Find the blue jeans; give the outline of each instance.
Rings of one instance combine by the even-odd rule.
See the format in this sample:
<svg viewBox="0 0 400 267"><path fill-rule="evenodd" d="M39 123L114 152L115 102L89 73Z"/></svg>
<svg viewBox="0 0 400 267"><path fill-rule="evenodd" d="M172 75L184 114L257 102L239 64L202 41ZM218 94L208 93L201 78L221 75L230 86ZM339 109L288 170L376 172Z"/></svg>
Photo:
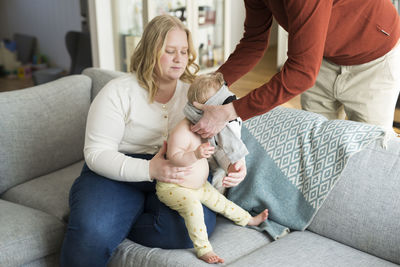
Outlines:
<svg viewBox="0 0 400 267"><path fill-rule="evenodd" d="M72 186L70 193L70 210L69 221L62 248L60 263L62 267L89 266L93 267L106 266L113 252L120 243L126 238L143 245L151 247L158 247L167 249L188 248L193 247L182 218L176 211L172 210L159 201L155 193L155 182L120 182L103 177L90 170L85 163L81 174ZM203 206L205 220L207 227L208 234L212 233L215 227L216 219L215 213ZM152 155L130 155L139 158L151 159Z"/></svg>

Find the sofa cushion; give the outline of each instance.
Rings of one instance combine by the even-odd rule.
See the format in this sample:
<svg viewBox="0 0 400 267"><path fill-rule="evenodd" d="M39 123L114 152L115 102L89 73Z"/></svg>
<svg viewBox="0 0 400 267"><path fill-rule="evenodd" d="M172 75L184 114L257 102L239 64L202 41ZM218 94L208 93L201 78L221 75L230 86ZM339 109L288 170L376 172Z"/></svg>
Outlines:
<svg viewBox="0 0 400 267"><path fill-rule="evenodd" d="M69 191L75 179L79 176L84 163L84 160L67 167L44 176L36 178L7 190L2 196L3 199L39 210L53 215L59 219L66 222L69 214Z"/></svg>
<svg viewBox="0 0 400 267"><path fill-rule="evenodd" d="M166 250L158 248L149 248L135 243L129 240L125 240L118 248L113 257L109 265L110 267L115 266L135 266L146 267L169 266L173 267L182 266L211 266L197 258L193 249L184 249ZM217 225L214 232L210 237L210 241L216 253L224 259L226 264L232 262L246 255L271 242L271 239L265 234L249 228L237 226L230 221L218 215L217 220Z"/></svg>
<svg viewBox="0 0 400 267"><path fill-rule="evenodd" d="M349 161L340 180L331 193L309 227L311 231L393 262L400 264L400 174L399 170L400 162L400 138L389 140L387 149L381 147L380 143L374 143L360 153L355 154Z"/></svg>
<svg viewBox="0 0 400 267"><path fill-rule="evenodd" d="M49 255L44 257L28 263L23 265L20 266L22 267L54 267L59 266L60 258L60 254L58 253L54 253L56 254Z"/></svg>
<svg viewBox="0 0 400 267"><path fill-rule="evenodd" d="M0 199L0 266L20 266L24 264L43 257L47 255L52 254L60 250L65 229L65 225L56 218L43 212L6 201Z"/></svg>
<svg viewBox="0 0 400 267"><path fill-rule="evenodd" d="M93 100L98 93L104 86L106 84L111 80L124 74L126 74L125 73L117 71L106 70L98 68L87 68L82 73L82 74L86 75L92 79L92 90L91 100Z"/></svg>
<svg viewBox="0 0 400 267"><path fill-rule="evenodd" d="M0 172L0 194L10 188L33 178L47 174L83 159L83 148L86 119L90 104L90 98L91 80L85 75L73 75L42 85L21 90L0 93Z"/></svg>
<svg viewBox="0 0 400 267"><path fill-rule="evenodd" d="M370 267L397 266L397 265L339 243L330 239L329 239L307 231L303 232L294 232L272 243L261 248L229 265L238 267L247 266L257 266L302 267L318 267L322 266L327 267L335 267L339 266L344 267Z"/></svg>

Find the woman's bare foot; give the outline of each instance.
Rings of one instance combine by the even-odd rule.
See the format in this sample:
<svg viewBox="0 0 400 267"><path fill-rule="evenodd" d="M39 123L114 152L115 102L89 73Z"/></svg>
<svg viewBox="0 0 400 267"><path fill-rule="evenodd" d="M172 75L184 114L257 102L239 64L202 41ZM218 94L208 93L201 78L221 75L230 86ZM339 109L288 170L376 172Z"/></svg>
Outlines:
<svg viewBox="0 0 400 267"><path fill-rule="evenodd" d="M266 220L268 216L268 209L266 209L259 214L254 217L253 218L252 216L247 225L254 226L258 226L258 225Z"/></svg>
<svg viewBox="0 0 400 267"><path fill-rule="evenodd" d="M204 261L208 263L222 263L225 261L216 254L212 251L206 253L200 257L199 258Z"/></svg>

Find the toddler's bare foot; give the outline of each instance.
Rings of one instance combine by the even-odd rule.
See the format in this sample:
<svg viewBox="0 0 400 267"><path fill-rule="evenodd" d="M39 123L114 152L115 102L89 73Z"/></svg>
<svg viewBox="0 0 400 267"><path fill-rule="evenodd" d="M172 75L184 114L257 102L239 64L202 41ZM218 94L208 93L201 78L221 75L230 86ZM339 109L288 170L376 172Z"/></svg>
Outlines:
<svg viewBox="0 0 400 267"><path fill-rule="evenodd" d="M208 263L222 263L225 261L216 254L212 251L206 253L200 257L199 258L204 261Z"/></svg>
<svg viewBox="0 0 400 267"><path fill-rule="evenodd" d="M258 225L266 220L268 216L268 209L266 209L259 214L254 217L253 218L252 216L247 225L254 226L258 226Z"/></svg>

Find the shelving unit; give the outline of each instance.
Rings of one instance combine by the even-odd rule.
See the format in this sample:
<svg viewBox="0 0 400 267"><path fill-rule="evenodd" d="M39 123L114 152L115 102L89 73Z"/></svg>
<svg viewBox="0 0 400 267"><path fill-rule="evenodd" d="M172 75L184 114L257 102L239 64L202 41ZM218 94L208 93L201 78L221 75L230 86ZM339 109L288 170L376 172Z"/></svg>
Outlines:
<svg viewBox="0 0 400 267"><path fill-rule="evenodd" d="M198 53L197 62L200 66L203 72L213 70L223 63L229 55L230 51L230 17L226 14L231 14L230 9L230 1L220 0L171 0L167 1L163 0L115 0L113 4L114 40L116 68L118 70L125 71L129 69L129 64L130 56L139 40L143 31L143 27L154 17L161 14L170 14L177 17L186 24L191 31L193 36L193 40Z"/></svg>

